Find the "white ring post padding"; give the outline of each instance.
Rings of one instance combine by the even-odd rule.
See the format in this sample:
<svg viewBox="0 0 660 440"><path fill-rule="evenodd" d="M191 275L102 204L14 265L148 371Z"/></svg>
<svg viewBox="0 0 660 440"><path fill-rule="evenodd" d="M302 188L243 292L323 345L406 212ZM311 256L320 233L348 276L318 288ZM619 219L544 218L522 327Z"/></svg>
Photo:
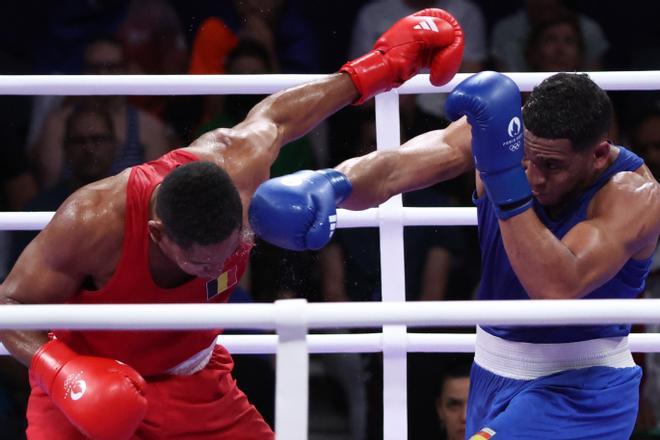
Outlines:
<svg viewBox="0 0 660 440"><path fill-rule="evenodd" d="M401 219L404 226L430 226L477 225L476 207L444 207L440 208L434 207L425 208L421 207L403 207ZM52 219L54 212L0 212L0 230L40 230ZM373 208L361 211L352 211L344 209L337 209L337 228L372 227L379 227L379 208Z"/></svg>
<svg viewBox="0 0 660 440"><path fill-rule="evenodd" d="M401 325L392 326L383 326L383 440L399 440L407 437L407 372L406 327ZM405 285L402 195L397 194L378 207L380 241L381 296L383 302L396 303L405 303ZM377 146L378 150L397 149L400 144L399 109L398 93L391 91L375 97Z"/></svg>
<svg viewBox="0 0 660 440"><path fill-rule="evenodd" d="M365 333L343 334L307 334L307 341L309 354L382 353L382 333ZM407 351L421 353L473 353L475 346L476 334L440 333L407 333ZM222 345L234 355L269 354L275 354L277 350L278 337L274 334L223 334L217 338L217 343ZM660 353L660 333L630 333L629 338L629 345L632 352L643 353ZM8 355L6 348L0 343L0 355Z"/></svg>
<svg viewBox="0 0 660 440"><path fill-rule="evenodd" d="M278 335L276 363L275 429L277 438L289 440L306 440L308 434L307 430L308 422L308 390L309 358L307 348L306 299L292 299L290 300L279 300L274 302L276 328Z"/></svg>
<svg viewBox="0 0 660 440"><path fill-rule="evenodd" d="M83 95L183 95L267 94L314 80L326 77L326 75L311 75L290 74L286 75L0 75L0 95L62 95L66 96ZM651 71L629 71L585 72L605 90L658 90L660 83L660 70ZM448 92L471 74L459 73L446 85L436 88L430 84L428 73L417 75L397 89L398 94L408 94ZM517 83L523 92L531 91L534 86L556 72L503 72Z"/></svg>

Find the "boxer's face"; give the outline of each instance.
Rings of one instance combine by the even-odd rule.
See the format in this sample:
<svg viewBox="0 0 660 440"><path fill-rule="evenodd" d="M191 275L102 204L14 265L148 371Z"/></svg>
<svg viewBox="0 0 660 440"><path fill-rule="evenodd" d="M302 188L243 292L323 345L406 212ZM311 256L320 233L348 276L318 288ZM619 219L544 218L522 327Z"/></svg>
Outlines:
<svg viewBox="0 0 660 440"><path fill-rule="evenodd" d="M216 244L206 245L193 244L188 248L184 248L178 245L165 234L161 234L157 243L163 253L169 258L176 263L179 268L184 272L190 275L207 280L217 279L222 273L225 261L237 250L240 245L240 230L236 228L228 238Z"/></svg>
<svg viewBox="0 0 660 440"><path fill-rule="evenodd" d="M549 208L560 207L571 200L590 184L597 173L602 170L604 163L604 154L609 155L609 144L575 152L569 139L547 139L538 137L526 129L525 134L525 155L523 163L526 169L526 174L534 196L541 205Z"/></svg>

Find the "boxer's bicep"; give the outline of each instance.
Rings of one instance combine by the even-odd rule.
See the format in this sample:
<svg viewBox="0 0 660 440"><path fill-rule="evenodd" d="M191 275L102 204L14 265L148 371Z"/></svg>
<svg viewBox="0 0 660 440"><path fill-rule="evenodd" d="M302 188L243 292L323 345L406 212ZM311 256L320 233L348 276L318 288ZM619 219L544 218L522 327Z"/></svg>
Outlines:
<svg viewBox="0 0 660 440"><path fill-rule="evenodd" d="M44 241L37 236L26 248L21 255L5 281L4 285L7 298L13 302L26 304L35 303L49 303L62 302L74 294L79 286L82 278L77 274L58 264L59 258L46 255L54 251L50 245L43 246Z"/></svg>
<svg viewBox="0 0 660 440"><path fill-rule="evenodd" d="M639 259L649 258L655 248L660 230L660 188L655 181L645 180L642 176L630 172L617 174L598 192L590 208L588 219L575 225L561 240L574 256L576 268L580 274L581 293L586 294L608 281L632 258Z"/></svg>

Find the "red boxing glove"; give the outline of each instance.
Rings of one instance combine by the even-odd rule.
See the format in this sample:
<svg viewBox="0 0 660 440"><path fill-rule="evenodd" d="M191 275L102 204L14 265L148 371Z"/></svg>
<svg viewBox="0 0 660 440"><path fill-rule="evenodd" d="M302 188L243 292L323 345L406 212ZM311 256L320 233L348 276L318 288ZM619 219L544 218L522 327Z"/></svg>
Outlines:
<svg viewBox="0 0 660 440"><path fill-rule="evenodd" d="M38 349L32 360L30 367L30 375L51 398L54 403L83 434L95 440L117 440L130 438L144 417L147 409L147 401L142 391L146 384L143 378L134 370L121 362L107 358L78 355L65 344L56 340L51 340Z"/></svg>
<svg viewBox="0 0 660 440"><path fill-rule="evenodd" d="M452 15L441 9L428 8L403 18L397 22L380 37L370 52L363 56L343 65L340 70L350 75L361 97L354 104L360 104L377 94L399 86L416 74L422 68L431 67L430 80L433 85L439 86L448 82L457 72L461 64L464 46L463 32L459 24Z"/></svg>

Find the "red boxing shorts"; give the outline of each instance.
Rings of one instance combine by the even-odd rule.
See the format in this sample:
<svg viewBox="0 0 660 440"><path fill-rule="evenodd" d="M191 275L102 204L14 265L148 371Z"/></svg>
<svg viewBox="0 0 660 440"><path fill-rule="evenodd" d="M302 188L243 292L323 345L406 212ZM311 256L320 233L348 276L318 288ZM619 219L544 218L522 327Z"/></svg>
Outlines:
<svg viewBox="0 0 660 440"><path fill-rule="evenodd" d="M237 386L231 374L234 362L228 352L222 346L216 346L207 367L192 375L186 376L165 375L145 378L147 384L145 391L148 402L147 414L132 438L141 440L166 438L181 439L274 440L274 433L245 395ZM53 404L50 398L35 384L31 382L32 390L29 400L27 412L28 425L27 436L29 440L61 440L86 439Z"/></svg>

